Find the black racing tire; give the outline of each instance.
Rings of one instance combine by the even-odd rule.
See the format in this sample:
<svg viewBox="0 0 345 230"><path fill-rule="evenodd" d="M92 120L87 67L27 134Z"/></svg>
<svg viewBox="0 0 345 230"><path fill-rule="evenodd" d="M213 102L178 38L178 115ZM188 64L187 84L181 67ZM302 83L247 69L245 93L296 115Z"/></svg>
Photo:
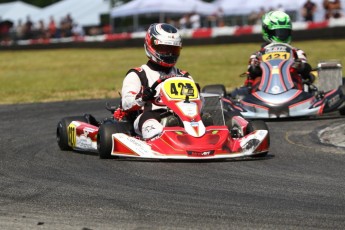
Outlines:
<svg viewBox="0 0 345 230"><path fill-rule="evenodd" d="M221 84L215 84L211 85L207 85L202 88L202 92L205 93L219 94L220 95L223 97L225 97L227 94L225 86Z"/></svg>
<svg viewBox="0 0 345 230"><path fill-rule="evenodd" d="M72 150L72 147L69 146L68 141L68 128L69 124L73 121L76 121L87 122L87 119L83 116L73 116L69 117L66 117L59 121L57 125L56 135L56 139L59 147L62 151L67 151Z"/></svg>
<svg viewBox="0 0 345 230"><path fill-rule="evenodd" d="M115 122L111 123L105 123L100 126L97 137L97 147L99 154L99 158L102 159L108 159L112 157L111 154L113 142L112 138L112 134L117 133L124 133L130 135L131 133L131 129L132 125L130 123L126 122Z"/></svg>
<svg viewBox="0 0 345 230"><path fill-rule="evenodd" d="M340 115L343 115L344 117L345 113L345 107L343 107L340 109L339 110Z"/></svg>
<svg viewBox="0 0 345 230"><path fill-rule="evenodd" d="M251 122L250 120L247 126L247 131L246 129L247 134L248 134L256 130L267 130L268 132L268 146L270 146L270 139L269 130L267 125L264 121L260 120L252 120ZM268 154L268 150L267 152L265 152L258 154L252 157L264 157Z"/></svg>
<svg viewBox="0 0 345 230"><path fill-rule="evenodd" d="M344 77L343 80L343 84L340 88L342 92L343 96L344 99L345 97L345 90ZM345 106L344 106L339 109L338 110L340 114L341 115L345 115Z"/></svg>

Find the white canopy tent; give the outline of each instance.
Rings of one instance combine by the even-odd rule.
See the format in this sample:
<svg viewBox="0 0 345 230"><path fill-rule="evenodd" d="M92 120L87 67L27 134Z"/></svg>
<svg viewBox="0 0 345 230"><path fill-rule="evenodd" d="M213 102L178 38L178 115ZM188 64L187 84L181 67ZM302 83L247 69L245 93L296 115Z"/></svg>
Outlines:
<svg viewBox="0 0 345 230"><path fill-rule="evenodd" d="M121 17L137 15L141 14L158 13L189 13L193 12L197 13L201 15L209 15L215 12L217 8L214 4L201 1L202 0L175 0L171 1L153 0L134 0L126 4L116 7L111 10L111 15L114 19L114 17Z"/></svg>
<svg viewBox="0 0 345 230"><path fill-rule="evenodd" d="M217 6L211 3L204 2L200 0L165 0L166 1L158 0L134 0L122 5L113 8L110 13L113 23L115 18L133 17L133 27L134 31L143 29L139 25L140 20L139 19L140 15L159 15L159 22L163 22L167 21L166 17L170 14L179 15L182 17L183 14L194 13L198 14L202 16L207 16L213 14L217 11ZM115 24L112 24L113 29Z"/></svg>
<svg viewBox="0 0 345 230"><path fill-rule="evenodd" d="M35 15L40 14L42 10L38 7L20 1L17 1L13 2L0 4L0 21L3 21L8 20L14 22L12 23L16 23L20 20L25 21L28 16L31 18Z"/></svg>
<svg viewBox="0 0 345 230"><path fill-rule="evenodd" d="M224 12L224 15L233 15L248 14L254 11L259 11L259 9L263 7L263 8L267 10L270 9L276 9L280 6L286 10L298 10L304 3L304 1L298 0L288 0L290 1L282 0L269 0L271 1L263 0L214 0L214 4L222 8Z"/></svg>
<svg viewBox="0 0 345 230"><path fill-rule="evenodd" d="M254 11L259 12L260 8L264 8L265 10L282 8L287 11L297 11L298 15L297 19L301 19L300 16L300 11L306 0L302 1L303 0L288 0L290 1L282 0L269 0L271 1L263 0L216 0L212 3L223 9L225 16L232 15L242 15L249 14ZM323 21L324 10L322 4L323 0L312 0L317 6L317 10L315 14L315 21ZM343 4L343 11L345 7L345 0L341 0L342 6Z"/></svg>
<svg viewBox="0 0 345 230"><path fill-rule="evenodd" d="M100 0L64 0L59 2L58 2L44 8L41 13L33 17L32 16L33 21L37 21L42 20L47 24L52 15L56 22L58 22L68 14L70 14L74 22L75 22L82 26L86 26L99 25L100 23L100 15L109 13L110 7L108 1Z"/></svg>

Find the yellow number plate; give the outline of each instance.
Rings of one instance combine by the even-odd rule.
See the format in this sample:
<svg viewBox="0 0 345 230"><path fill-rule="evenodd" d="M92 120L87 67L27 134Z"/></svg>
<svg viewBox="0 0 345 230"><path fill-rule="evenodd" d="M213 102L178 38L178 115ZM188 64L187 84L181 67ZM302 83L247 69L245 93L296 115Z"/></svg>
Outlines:
<svg viewBox="0 0 345 230"><path fill-rule="evenodd" d="M182 94L183 87L187 87L192 88L194 92L193 95L189 96L189 99L197 99L199 95L197 87L195 83L191 79L185 78L180 78L178 79L170 79L164 82L163 88L164 87L165 94L171 99L178 99L183 100L187 97L186 96Z"/></svg>
<svg viewBox="0 0 345 230"><path fill-rule="evenodd" d="M68 127L68 142L69 146L74 147L76 146L76 127L75 125L71 123Z"/></svg>
<svg viewBox="0 0 345 230"><path fill-rule="evenodd" d="M286 52L272 52L274 53L263 54L262 56L262 60L264 61L268 61L274 59L284 59L286 60L290 58L290 53Z"/></svg>

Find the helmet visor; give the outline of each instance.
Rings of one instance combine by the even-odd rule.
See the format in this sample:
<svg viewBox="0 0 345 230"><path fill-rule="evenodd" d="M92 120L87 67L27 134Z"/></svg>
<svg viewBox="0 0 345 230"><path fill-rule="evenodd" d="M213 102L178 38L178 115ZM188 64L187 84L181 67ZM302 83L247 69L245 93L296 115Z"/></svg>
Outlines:
<svg viewBox="0 0 345 230"><path fill-rule="evenodd" d="M276 42L288 42L290 41L291 33L291 29L276 29L272 31L274 32L273 36L274 40L279 40Z"/></svg>
<svg viewBox="0 0 345 230"><path fill-rule="evenodd" d="M153 47L156 51L158 53L162 55L166 55L179 56L180 54L181 47L177 46L165 45L159 44L161 45L154 45L154 47Z"/></svg>

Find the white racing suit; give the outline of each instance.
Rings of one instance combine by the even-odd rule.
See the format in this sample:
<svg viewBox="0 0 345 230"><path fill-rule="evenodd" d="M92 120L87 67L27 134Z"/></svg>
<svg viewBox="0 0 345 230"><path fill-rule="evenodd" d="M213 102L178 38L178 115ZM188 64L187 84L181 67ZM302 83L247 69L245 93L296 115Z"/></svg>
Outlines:
<svg viewBox="0 0 345 230"><path fill-rule="evenodd" d="M192 79L188 72L182 71L174 67L168 68L160 66L154 63L149 61L148 63L141 66L141 67L132 69L128 71L126 77L124 78L122 90L122 110L127 111L143 110L143 113L136 118L134 122L134 129L137 134L141 135L145 139L149 139L156 136L162 132L163 126L160 122L160 118L159 115L161 110L167 108L164 106L160 106L156 105L149 101L145 102L141 99L142 93L144 88L152 86L161 76L172 77L187 77ZM156 88L156 95L157 97L160 88L160 84Z"/></svg>

